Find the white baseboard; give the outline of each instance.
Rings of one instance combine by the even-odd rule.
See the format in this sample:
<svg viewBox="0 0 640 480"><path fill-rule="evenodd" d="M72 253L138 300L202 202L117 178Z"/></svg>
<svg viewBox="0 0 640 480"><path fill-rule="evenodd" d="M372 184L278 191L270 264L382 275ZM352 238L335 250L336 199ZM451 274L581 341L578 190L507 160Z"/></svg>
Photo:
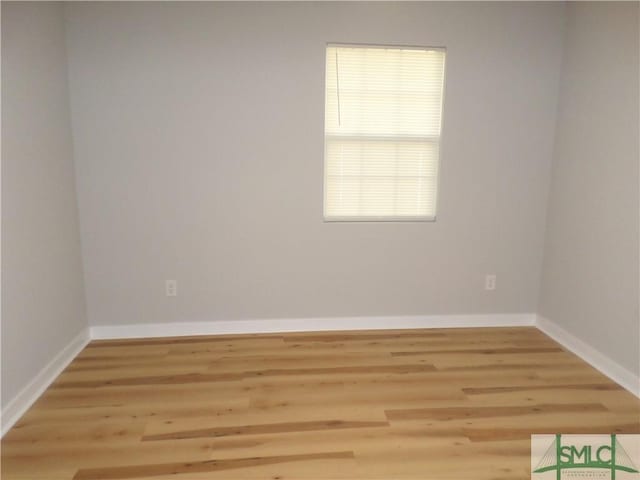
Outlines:
<svg viewBox="0 0 640 480"><path fill-rule="evenodd" d="M89 343L89 331L85 328L37 374L33 380L25 387L11 400L7 404L0 414L1 432L2 437L14 425L27 410L42 394L57 377L66 367L80 352Z"/></svg>
<svg viewBox="0 0 640 480"><path fill-rule="evenodd" d="M640 378L633 373L590 345L581 340L550 320L538 315L535 323L537 328L557 342L618 384L639 398L640 398Z"/></svg>
<svg viewBox="0 0 640 480"><path fill-rule="evenodd" d="M549 320L529 312L529 314L496 314L366 317L275 319L166 323L94 326L82 331L46 366L37 375L1 412L1 436L5 434L87 344L90 339L108 339L233 334L360 330L431 328L513 327L535 326L550 337L620 385L640 398L640 378L605 355Z"/></svg>
<svg viewBox="0 0 640 480"><path fill-rule="evenodd" d="M202 335L296 332L392 329L433 328L498 327L533 326L535 322L535 314L501 314L409 316L365 317L278 319L246 320L166 323L94 326L90 328L91 339L111 339Z"/></svg>

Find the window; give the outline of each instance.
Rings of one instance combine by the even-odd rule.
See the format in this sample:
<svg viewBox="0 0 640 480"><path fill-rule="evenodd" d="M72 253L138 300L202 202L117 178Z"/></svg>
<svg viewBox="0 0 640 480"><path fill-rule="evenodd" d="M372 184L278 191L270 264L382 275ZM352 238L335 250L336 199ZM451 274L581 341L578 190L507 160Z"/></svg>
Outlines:
<svg viewBox="0 0 640 480"><path fill-rule="evenodd" d="M331 43L326 51L325 133L325 173L324 216L327 221L422 221L435 220L445 56L444 49L403 47L335 45Z"/></svg>

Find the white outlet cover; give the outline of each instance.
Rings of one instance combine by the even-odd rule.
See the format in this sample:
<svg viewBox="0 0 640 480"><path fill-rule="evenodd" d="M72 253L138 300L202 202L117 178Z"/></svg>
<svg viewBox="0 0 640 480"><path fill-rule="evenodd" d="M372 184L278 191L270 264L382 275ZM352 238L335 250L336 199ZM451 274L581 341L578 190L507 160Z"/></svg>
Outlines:
<svg viewBox="0 0 640 480"><path fill-rule="evenodd" d="M165 292L166 296L177 296L177 281L175 280L166 280L165 283Z"/></svg>
<svg viewBox="0 0 640 480"><path fill-rule="evenodd" d="M494 274L489 274L485 276L485 290L495 290L496 288L496 275Z"/></svg>

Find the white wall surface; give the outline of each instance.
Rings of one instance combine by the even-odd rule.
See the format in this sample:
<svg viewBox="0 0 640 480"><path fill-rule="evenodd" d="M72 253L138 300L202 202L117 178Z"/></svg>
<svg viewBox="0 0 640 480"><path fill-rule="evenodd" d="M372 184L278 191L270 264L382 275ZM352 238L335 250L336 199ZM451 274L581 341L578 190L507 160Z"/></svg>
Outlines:
<svg viewBox="0 0 640 480"><path fill-rule="evenodd" d="M86 326L80 245L72 156L63 13L62 6L56 3L2 2L2 331L2 409Z"/></svg>
<svg viewBox="0 0 640 480"><path fill-rule="evenodd" d="M556 3L232 3L70 3L65 4L72 113L89 320L92 325L264 318L535 312L537 303L547 194L561 59L564 6ZM434 223L335 224L322 221L324 65L325 42L342 42L445 46L448 50L438 220ZM497 273L499 286L495 292L483 291L484 273ZM178 280L178 297L165 298L164 279Z"/></svg>
<svg viewBox="0 0 640 480"><path fill-rule="evenodd" d="M551 188L539 314L554 322L636 374L640 374L639 270L639 122L639 18L638 3L578 2L568 6L566 44Z"/></svg>

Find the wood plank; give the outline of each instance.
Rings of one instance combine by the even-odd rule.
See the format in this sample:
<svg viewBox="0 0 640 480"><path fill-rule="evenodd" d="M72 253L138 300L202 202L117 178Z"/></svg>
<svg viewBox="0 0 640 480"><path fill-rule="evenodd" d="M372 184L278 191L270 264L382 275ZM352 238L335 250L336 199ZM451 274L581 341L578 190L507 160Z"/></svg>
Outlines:
<svg viewBox="0 0 640 480"><path fill-rule="evenodd" d="M291 433L307 431L333 430L355 428L388 427L389 423L385 421L355 421L333 420L327 420L323 421L289 422L265 424L232 426L185 431L179 431L157 435L148 435L143 437L141 441L151 441L185 439L208 437L216 437L246 435L253 435L273 433Z"/></svg>
<svg viewBox="0 0 640 480"><path fill-rule="evenodd" d="M322 459L352 459L354 456L352 451L345 451L341 452L326 452L297 455L286 455L267 457L260 457L199 461L194 462L166 463L143 465L137 465L117 467L107 467L95 469L80 469L72 480L110 480L139 478L146 476L162 476L189 473L213 472L252 467L262 465L315 460Z"/></svg>
<svg viewBox="0 0 640 480"><path fill-rule="evenodd" d="M461 355L476 354L487 355L508 354L551 353L555 353L564 351L559 347L544 347L523 348L513 347L491 348L448 349L436 349L420 351L411 351L391 352L391 356L413 356L436 355Z"/></svg>
<svg viewBox="0 0 640 480"><path fill-rule="evenodd" d="M524 406L520 405L516 406L477 407L468 407L431 408L388 410L384 412L389 420L419 420L423 419L440 420L501 417L508 417L528 415L535 415L561 412L565 413L588 412L602 412L607 410L603 405L596 403L580 403L576 404L551 404Z"/></svg>

